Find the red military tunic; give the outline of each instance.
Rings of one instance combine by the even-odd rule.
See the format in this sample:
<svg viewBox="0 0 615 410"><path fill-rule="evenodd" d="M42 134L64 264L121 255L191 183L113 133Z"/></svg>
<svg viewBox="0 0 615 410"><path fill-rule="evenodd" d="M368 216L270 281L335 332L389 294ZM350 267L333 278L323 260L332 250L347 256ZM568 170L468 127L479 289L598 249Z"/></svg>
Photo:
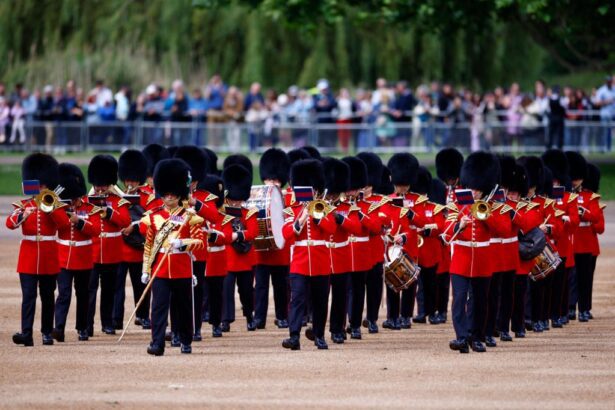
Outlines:
<svg viewBox="0 0 615 410"><path fill-rule="evenodd" d="M226 216L222 220L214 224L210 224L210 228L218 232L214 242L207 242L207 248L208 258L205 271L205 277L226 276L228 272L227 265L227 255L226 248L231 245L233 229L231 222L234 217Z"/></svg>
<svg viewBox="0 0 615 410"><path fill-rule="evenodd" d="M522 233L526 233L533 229L538 227L543 224L548 215L547 211L544 207L544 202L534 201L528 202L521 202L516 206L517 216L514 218L522 218L523 224L519 229ZM528 275L534 266L535 263L534 259L524 260L519 257L519 265L516 273L519 275ZM547 240L550 240L548 234L546 234Z"/></svg>
<svg viewBox="0 0 615 410"><path fill-rule="evenodd" d="M418 262L420 266L429 268L441 264L443 257L443 249L442 242L439 237L446 220L445 211L446 206L429 202L424 205L424 212L425 222L423 229L420 233L423 239L423 244L418 250Z"/></svg>
<svg viewBox="0 0 615 410"><path fill-rule="evenodd" d="M144 250L143 268L144 272L159 278L174 279L192 278L192 259L191 250L200 248L204 246L204 237L201 227L204 219L184 209L175 210L173 214L164 206L153 210L147 215L142 218L141 222L146 228L146 238ZM181 239L185 246L178 249L172 248L171 243L173 239ZM167 226L172 226L170 232L166 238L159 237L158 233Z"/></svg>
<svg viewBox="0 0 615 410"><path fill-rule="evenodd" d="M203 218L205 222L202 228L204 230L207 224L216 224L222 220L223 216L218 210L216 204L217 196L207 191L198 189L192 193L193 198L195 198L197 202L194 209L198 209L197 214ZM193 254L195 261L204 262L208 261L208 253L205 247L201 249L194 250Z"/></svg>
<svg viewBox="0 0 615 410"><path fill-rule="evenodd" d="M93 268L92 238L99 236L100 232L100 213L104 210L84 201L84 197L81 204L72 210L81 220L75 225L70 224L58 230L58 246L60 267L69 270L88 270Z"/></svg>
<svg viewBox="0 0 615 410"><path fill-rule="evenodd" d="M137 187L133 195L139 195L139 206L145 211L153 209L162 205L162 201L160 198L156 198L148 184L143 186ZM136 263L143 261L143 250L135 248L129 245L123 240L122 248L123 262ZM131 226L135 229L139 229L140 225L140 221L143 215L141 215L136 219L131 210L131 205L129 205L129 213L131 217Z"/></svg>
<svg viewBox="0 0 615 410"><path fill-rule="evenodd" d="M357 204L365 215L371 219L371 223L379 222L378 232L370 228L369 245L371 260L371 265L369 269L375 265L384 262L384 242L382 235L388 228L392 228L393 224L392 218L399 213L398 206L394 209L392 204L390 204L391 198L377 194L373 194L365 198ZM365 209L364 203L367 203L367 208Z"/></svg>
<svg viewBox="0 0 615 410"><path fill-rule="evenodd" d="M295 222L305 207L302 204L298 203L284 210L286 216L285 223L283 227L283 234L285 239L291 242L291 256L290 273L299 274L309 276L319 276L328 275L332 272L331 260L331 256L328 245L330 236L334 234L337 228L332 211L328 214L317 223L310 215L299 231L295 231Z"/></svg>
<svg viewBox="0 0 615 410"><path fill-rule="evenodd" d="M131 222L128 206L129 202L114 194L109 194L106 199L106 208L103 207L103 212L100 219L100 233L98 237L93 238L93 260L95 264L113 264L122 262L123 255L122 250L124 245L121 230L129 225Z"/></svg>
<svg viewBox="0 0 615 410"><path fill-rule="evenodd" d="M399 233L405 236L404 249L413 260L417 261L419 256L418 241L418 229L423 227L427 221L424 208L428 201L428 197L410 191L403 196L403 209L394 215L400 222L392 231L393 237ZM408 210L412 210L412 219L408 220ZM392 195L393 198L400 197L397 195Z"/></svg>
<svg viewBox="0 0 615 410"><path fill-rule="evenodd" d="M229 272L234 272L251 271L256 263L256 252L253 246L251 248L247 253L241 254L232 245L226 246L227 260L227 268ZM247 242L252 242L258 234L258 220L257 222L258 209L254 208L249 209L245 208L241 209L242 215L239 219L243 227L244 241ZM235 217L228 223L233 224L237 223L238 217Z"/></svg>
<svg viewBox="0 0 615 410"><path fill-rule="evenodd" d="M574 232L573 239L573 248L575 254L589 253L593 255L599 255L600 252L597 234L595 226L602 223L602 231L604 228L604 218L599 201L600 195L591 192L587 190L582 190L577 198L579 209L582 207L587 210L580 217L580 221L578 229Z"/></svg>
<svg viewBox="0 0 615 410"><path fill-rule="evenodd" d="M383 226L391 223L390 217L383 212L379 211L381 205L376 204L363 200L358 200L355 206L359 209L359 216L362 226L361 230L358 234L350 236L351 250L353 257L353 261L352 272L358 272L370 270L376 263L377 255L373 254L379 252L383 255L384 251L384 244L382 240Z"/></svg>
<svg viewBox="0 0 615 410"><path fill-rule="evenodd" d="M258 265L277 266L288 266L290 263L290 246L285 242L284 248L277 250L260 250L256 251L257 263ZM283 195L285 207L291 206L295 201L294 194L291 188L287 187L283 192Z"/></svg>
<svg viewBox="0 0 615 410"><path fill-rule="evenodd" d="M6 218L6 227L12 230L21 227L23 235L20 246L17 269L17 273L30 274L57 274L60 270L56 237L57 230L70 225L69 219L66 213L66 205L61 205L49 213L44 212L39 209L33 198L29 198L13 204L15 210ZM28 208L32 208L33 212L27 218L23 220L23 212Z"/></svg>
<svg viewBox="0 0 615 410"><path fill-rule="evenodd" d="M555 200L555 208L563 212L564 230L565 234L558 242L558 251L561 257L566 257L566 267L574 267L574 252L572 240L574 233L578 227L580 222L579 218L577 200L578 194L567 192L565 192L563 198Z"/></svg>
<svg viewBox="0 0 615 410"><path fill-rule="evenodd" d="M521 217L515 213L517 203L508 199L504 202L495 202L493 205L491 218L495 218L501 228L500 235L492 234L490 241L491 258L493 259L493 266L494 272L500 272L517 271L520 263L518 240L519 222L521 221Z"/></svg>
<svg viewBox="0 0 615 410"><path fill-rule="evenodd" d="M335 212L344 217L342 224L338 226L334 234L330 238L330 242L329 246L332 263L332 274L348 273L353 271L353 250L350 243L350 239L351 235L360 235L362 231L362 226L359 214L360 209L345 202L341 202L336 205Z"/></svg>

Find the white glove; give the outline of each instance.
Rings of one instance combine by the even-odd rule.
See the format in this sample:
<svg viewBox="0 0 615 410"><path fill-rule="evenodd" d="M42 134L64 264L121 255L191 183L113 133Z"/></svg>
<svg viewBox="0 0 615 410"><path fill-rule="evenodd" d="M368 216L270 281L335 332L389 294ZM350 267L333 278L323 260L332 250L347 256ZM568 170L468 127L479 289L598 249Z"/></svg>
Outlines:
<svg viewBox="0 0 615 410"><path fill-rule="evenodd" d="M147 273L142 273L141 280L141 281L143 284L147 284L149 280L149 274Z"/></svg>
<svg viewBox="0 0 615 410"><path fill-rule="evenodd" d="M194 275L192 275L192 287L196 287L198 282L197 279L198 278Z"/></svg>
<svg viewBox="0 0 615 410"><path fill-rule="evenodd" d="M171 244L172 248L176 249L180 249L183 245L184 247L182 240L180 239L173 239L171 242Z"/></svg>

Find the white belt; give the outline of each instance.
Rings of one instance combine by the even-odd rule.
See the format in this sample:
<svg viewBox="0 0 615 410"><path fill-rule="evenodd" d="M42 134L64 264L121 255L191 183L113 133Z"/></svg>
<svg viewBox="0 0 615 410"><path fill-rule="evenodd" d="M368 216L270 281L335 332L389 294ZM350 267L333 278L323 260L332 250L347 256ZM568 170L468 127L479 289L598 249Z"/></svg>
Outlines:
<svg viewBox="0 0 615 410"><path fill-rule="evenodd" d="M177 254L188 253L187 251L183 251L178 249L172 248L168 253L169 254ZM165 247L161 248L160 247L159 253L167 253L167 252L167 248L163 248Z"/></svg>
<svg viewBox="0 0 615 410"><path fill-rule="evenodd" d="M518 241L518 237L512 237L508 238L493 238L488 241L492 244L505 244L514 243Z"/></svg>
<svg viewBox="0 0 615 410"><path fill-rule="evenodd" d="M74 241L71 240L57 239L57 242L62 245L69 246L77 247L90 245L92 244L92 240Z"/></svg>
<svg viewBox="0 0 615 410"><path fill-rule="evenodd" d="M591 226L591 222L580 222L579 225L579 227L589 227Z"/></svg>
<svg viewBox="0 0 615 410"><path fill-rule="evenodd" d="M211 253L212 252L218 252L226 250L224 245L221 246L217 246L207 247L207 251Z"/></svg>
<svg viewBox="0 0 615 410"><path fill-rule="evenodd" d="M354 236L349 238L349 242L367 242L369 241L369 237L356 237Z"/></svg>
<svg viewBox="0 0 615 410"><path fill-rule="evenodd" d="M56 241L56 236L35 235L24 235L22 239L24 240L40 242L38 241Z"/></svg>
<svg viewBox="0 0 615 410"><path fill-rule="evenodd" d="M331 242L326 245L330 248L341 248L347 246L349 243L348 239L347 241L341 242Z"/></svg>
<svg viewBox="0 0 615 410"><path fill-rule="evenodd" d="M468 247L476 248L483 247L487 247L490 245L490 241L479 242L455 240L452 244Z"/></svg>
<svg viewBox="0 0 615 410"><path fill-rule="evenodd" d="M324 240L302 240L294 243L295 246L324 246L329 244L329 242Z"/></svg>
<svg viewBox="0 0 615 410"><path fill-rule="evenodd" d="M118 237L122 235L122 233L120 232L101 232L100 234L100 238L107 238Z"/></svg>

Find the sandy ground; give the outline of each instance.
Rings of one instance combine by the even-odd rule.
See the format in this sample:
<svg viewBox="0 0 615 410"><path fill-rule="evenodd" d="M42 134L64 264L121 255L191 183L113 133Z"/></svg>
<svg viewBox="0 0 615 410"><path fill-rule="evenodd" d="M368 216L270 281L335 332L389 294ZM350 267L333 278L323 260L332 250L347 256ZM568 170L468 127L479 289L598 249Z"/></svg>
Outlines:
<svg viewBox="0 0 615 410"><path fill-rule="evenodd" d="M609 204L607 235L603 239L603 254L599 259L595 283L594 320L589 323L573 322L564 329L557 329L498 346L483 354L472 353L463 356L448 349L448 342L453 336L452 325L414 325L410 331L381 331L378 335L364 335L363 341L349 341L342 346L331 344L329 351L318 351L304 338L301 351L293 352L282 349L280 343L287 333L272 326L272 317L266 330L248 333L242 318L235 323L231 332L220 339L212 339L208 325L204 325L205 341L193 344L193 355L181 355L177 349L168 348L164 357L157 358L146 355L149 333L131 326L123 343L116 344L117 337L97 335L88 342L77 342L76 332L67 332L67 342L43 347L37 333L34 348L17 347L11 341L11 334L19 329L20 289L14 269L19 237L0 229L0 383L0 407L137 407L156 406L169 407L264 408L296 406L307 407L373 408L378 407L413 408L615 408L615 277L615 204ZM70 311L68 329L74 326L74 310ZM37 310L35 329L40 324Z"/></svg>

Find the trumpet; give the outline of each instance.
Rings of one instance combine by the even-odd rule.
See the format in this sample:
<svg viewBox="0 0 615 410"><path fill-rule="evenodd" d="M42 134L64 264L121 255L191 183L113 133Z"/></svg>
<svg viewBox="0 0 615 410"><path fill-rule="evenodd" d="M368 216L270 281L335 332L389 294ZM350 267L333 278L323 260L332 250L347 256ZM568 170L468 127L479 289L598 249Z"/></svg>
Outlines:
<svg viewBox="0 0 615 410"><path fill-rule="evenodd" d="M321 199L317 199L309 202L307 206L307 211L310 216L315 219L322 219L331 211L331 207L326 201Z"/></svg>
<svg viewBox="0 0 615 410"><path fill-rule="evenodd" d="M56 209L61 203L59 195L65 188L59 187L54 191L47 189L42 189L39 193L34 199L34 200L38 207L41 211L46 213L50 213Z"/></svg>
<svg viewBox="0 0 615 410"><path fill-rule="evenodd" d="M491 207L487 201L479 200L472 204L470 210L473 217L479 220L483 221L489 218L492 212Z"/></svg>

